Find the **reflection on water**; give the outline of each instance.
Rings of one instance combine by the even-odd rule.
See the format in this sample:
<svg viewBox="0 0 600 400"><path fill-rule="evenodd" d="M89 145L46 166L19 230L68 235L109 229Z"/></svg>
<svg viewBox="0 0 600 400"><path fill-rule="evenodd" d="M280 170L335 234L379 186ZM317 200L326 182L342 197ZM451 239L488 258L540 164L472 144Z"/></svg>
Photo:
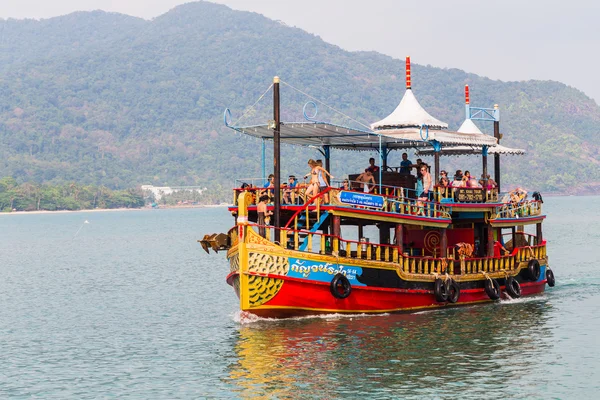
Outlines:
<svg viewBox="0 0 600 400"><path fill-rule="evenodd" d="M550 333L545 321L552 315L544 296L511 302L419 313L332 319L319 318L278 321L262 321L239 326L239 335L232 346L239 359L229 367L230 373L225 380L236 386L240 397L273 396L280 398L305 396L309 393L322 398L357 396L379 397L399 396L488 395L492 392L524 395L527 389L518 385L521 376L533 373L538 357L550 344L543 339ZM539 375L540 385L546 377Z"/></svg>

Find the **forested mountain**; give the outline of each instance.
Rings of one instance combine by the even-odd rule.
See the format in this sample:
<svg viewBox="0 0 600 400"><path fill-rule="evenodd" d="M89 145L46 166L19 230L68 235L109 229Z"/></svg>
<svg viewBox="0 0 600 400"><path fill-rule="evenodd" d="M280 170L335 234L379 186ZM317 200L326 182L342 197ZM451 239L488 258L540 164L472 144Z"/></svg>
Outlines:
<svg viewBox="0 0 600 400"><path fill-rule="evenodd" d="M207 186L227 199L233 177L260 176L260 142L238 135L223 126L223 108L231 107L234 120L266 90L275 76L366 124L383 118L396 107L404 91L404 62L373 52L347 52L308 33L253 13L234 11L222 5L199 2L182 5L151 21L105 12L80 12L46 20L0 20L0 177L11 176L19 182L96 184L118 190L142 184ZM423 107L456 130L464 118L463 84L471 86L473 106L491 107L495 102L501 107L503 144L527 149L529 155L504 162L503 181L508 185L521 181L540 190L580 192L600 188L600 107L581 92L558 82L542 81L512 82L495 81L456 69L444 69L413 65L413 90ZM363 167L369 154L335 153L333 159L334 176ZM308 99L282 86L283 119L300 119L302 106ZM304 173L307 158L316 152L286 148L284 170ZM264 123L269 116L269 94L246 122ZM319 109L322 118L344 122L340 116ZM471 162L476 168L481 164L478 158ZM393 154L391 164L400 157ZM402 37L396 45L402 47Z"/></svg>

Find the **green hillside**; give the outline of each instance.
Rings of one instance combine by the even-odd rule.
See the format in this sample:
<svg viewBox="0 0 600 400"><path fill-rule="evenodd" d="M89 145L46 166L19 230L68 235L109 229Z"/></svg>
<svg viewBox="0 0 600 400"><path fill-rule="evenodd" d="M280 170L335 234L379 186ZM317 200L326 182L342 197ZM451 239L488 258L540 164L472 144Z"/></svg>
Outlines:
<svg viewBox="0 0 600 400"><path fill-rule="evenodd" d="M18 182L56 183L75 182L84 185L104 185L112 189L122 189L142 184L207 186L226 201L233 177L260 176L260 143L223 127L222 114L225 107L232 108L234 120L266 90L274 75L367 124L388 115L398 103L404 91L404 62L373 52L347 52L297 28L288 27L257 14L234 11L222 5L200 2L182 5L151 21L105 12L81 12L46 20L0 20L0 177L11 176ZM505 145L525 148L529 155L504 162L503 181L507 185L519 183L545 191L585 192L600 189L600 107L581 92L558 82L542 81L512 82L495 81L455 69L443 69L413 65L413 89L421 104L433 115L457 129L464 117L463 86L471 85L473 106L500 104ZM368 154L334 153L333 174L339 176L364 166ZM283 86L282 97L283 119L301 119L302 106L308 99ZM285 148L284 172L304 172L307 158L319 155L312 150ZM270 94L246 122L264 123L270 114ZM452 165L480 167L480 160L452 161ZM350 123L320 108L320 118ZM393 154L391 164L400 158Z"/></svg>

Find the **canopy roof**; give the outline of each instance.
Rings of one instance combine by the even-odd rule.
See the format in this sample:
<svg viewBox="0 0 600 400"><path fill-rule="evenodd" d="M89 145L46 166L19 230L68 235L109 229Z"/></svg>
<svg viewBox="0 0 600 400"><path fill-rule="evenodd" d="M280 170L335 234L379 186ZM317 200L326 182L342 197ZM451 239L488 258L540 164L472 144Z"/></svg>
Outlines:
<svg viewBox="0 0 600 400"><path fill-rule="evenodd" d="M443 146L457 146L462 145L481 146L485 145L492 146L496 145L496 139L488 135L463 133L449 131L409 128L379 131L362 130L324 122L307 121L303 122L282 122L280 128L280 138L282 143L302 146L321 147L327 145L333 148L349 150L379 150L381 139L381 146L389 149L432 148L432 141L438 142ZM226 126L241 133L261 139L272 140L274 134L273 128L266 125L242 126Z"/></svg>
<svg viewBox="0 0 600 400"><path fill-rule="evenodd" d="M456 147L442 148L440 155L455 156L465 155L482 154L482 146L454 146ZM503 146L499 145L495 145L488 148L488 154L517 155L524 155L526 152L522 149L518 149L510 148ZM434 152L432 148L425 149L418 149L417 156L433 156Z"/></svg>
<svg viewBox="0 0 600 400"><path fill-rule="evenodd" d="M394 111L387 117L370 125L372 130L381 130L405 128L419 128L423 126L427 126L431 129L448 129L448 124L433 117L423 109L410 88L407 88L401 101Z"/></svg>

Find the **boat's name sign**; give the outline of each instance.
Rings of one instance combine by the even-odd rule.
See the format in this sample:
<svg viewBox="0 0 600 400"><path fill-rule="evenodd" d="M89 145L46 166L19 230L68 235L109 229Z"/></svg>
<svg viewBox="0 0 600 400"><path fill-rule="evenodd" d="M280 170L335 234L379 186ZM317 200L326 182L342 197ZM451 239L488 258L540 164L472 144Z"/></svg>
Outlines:
<svg viewBox="0 0 600 400"><path fill-rule="evenodd" d="M347 266L329 263L321 263L319 262L294 258L289 258L290 269L287 276L298 278L302 278L325 282L330 282L335 274L340 273L345 275L352 285L357 285L361 286L365 285L357 281L357 276L362 275L362 268L354 266Z"/></svg>
<svg viewBox="0 0 600 400"><path fill-rule="evenodd" d="M341 203L345 204L362 206L369 207L379 208L383 208L384 204L384 197L382 196L369 194L365 193L346 191L341 191L339 194L339 199Z"/></svg>

